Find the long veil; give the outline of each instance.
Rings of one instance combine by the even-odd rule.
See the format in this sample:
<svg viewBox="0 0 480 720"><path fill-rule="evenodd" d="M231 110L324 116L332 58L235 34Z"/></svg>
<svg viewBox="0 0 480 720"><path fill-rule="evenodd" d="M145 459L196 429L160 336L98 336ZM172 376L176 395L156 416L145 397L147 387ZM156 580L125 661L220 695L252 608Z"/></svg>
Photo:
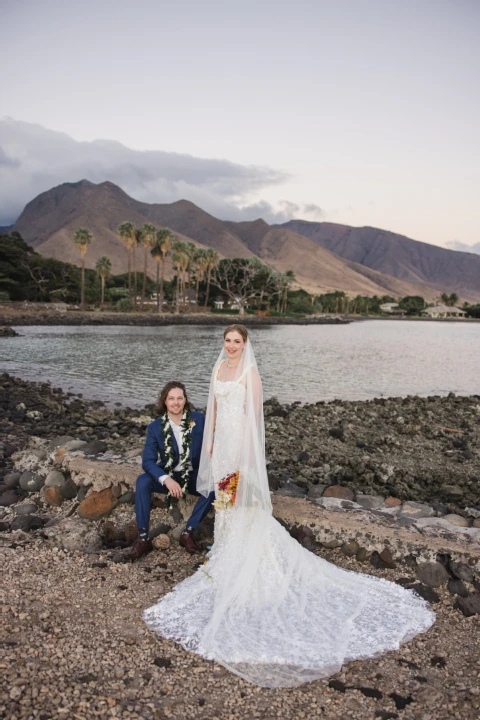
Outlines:
<svg viewBox="0 0 480 720"><path fill-rule="evenodd" d="M247 508L259 508L271 513L272 508L265 459L265 440L262 385L254 352L250 341L248 339L236 370L233 382L242 384L246 388L244 410L244 432L242 442L239 472L239 480L235 504L236 509ZM212 465L212 454L215 432L216 403L215 398L215 385L221 363L228 361L226 353L223 348L213 368L210 383L202 450L197 483L197 491L206 497L215 489Z"/></svg>

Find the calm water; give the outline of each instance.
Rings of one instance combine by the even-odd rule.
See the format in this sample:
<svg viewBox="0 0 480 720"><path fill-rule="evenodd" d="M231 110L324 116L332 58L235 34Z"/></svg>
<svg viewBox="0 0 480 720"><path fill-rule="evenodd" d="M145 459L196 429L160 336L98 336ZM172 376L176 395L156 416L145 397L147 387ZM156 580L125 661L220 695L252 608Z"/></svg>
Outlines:
<svg viewBox="0 0 480 720"><path fill-rule="evenodd" d="M263 380L265 398L275 395L283 402L298 400L305 402L335 399L364 399L382 396L393 396L445 394L451 391L460 394L480 394L480 324L390 321L369 321L347 325L276 326L251 329L251 335ZM184 380L195 405L205 405L211 368L221 348L222 327L56 327L16 327L21 337L1 340L0 345L0 370L31 380L48 380L66 390L83 393L85 397L140 407L154 400L163 384L172 379Z"/></svg>

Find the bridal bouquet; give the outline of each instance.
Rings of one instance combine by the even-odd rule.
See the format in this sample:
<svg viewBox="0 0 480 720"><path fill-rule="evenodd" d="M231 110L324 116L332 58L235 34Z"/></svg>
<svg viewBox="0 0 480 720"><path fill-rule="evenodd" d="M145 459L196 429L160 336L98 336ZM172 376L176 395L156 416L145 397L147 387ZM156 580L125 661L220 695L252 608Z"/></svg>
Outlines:
<svg viewBox="0 0 480 720"><path fill-rule="evenodd" d="M216 499L214 503L214 508L217 510L224 510L234 506L235 502L239 479L239 471L229 474L218 483L218 491Z"/></svg>

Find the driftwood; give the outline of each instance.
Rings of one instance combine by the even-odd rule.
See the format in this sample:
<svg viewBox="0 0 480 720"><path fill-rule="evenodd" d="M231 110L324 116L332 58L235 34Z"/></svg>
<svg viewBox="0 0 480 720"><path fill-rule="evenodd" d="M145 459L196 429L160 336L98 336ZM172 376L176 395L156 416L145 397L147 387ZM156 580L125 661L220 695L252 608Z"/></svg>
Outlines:
<svg viewBox="0 0 480 720"><path fill-rule="evenodd" d="M462 433L464 432L462 430L451 428L439 425L434 425L434 427L435 427L442 430L446 432L463 434Z"/></svg>

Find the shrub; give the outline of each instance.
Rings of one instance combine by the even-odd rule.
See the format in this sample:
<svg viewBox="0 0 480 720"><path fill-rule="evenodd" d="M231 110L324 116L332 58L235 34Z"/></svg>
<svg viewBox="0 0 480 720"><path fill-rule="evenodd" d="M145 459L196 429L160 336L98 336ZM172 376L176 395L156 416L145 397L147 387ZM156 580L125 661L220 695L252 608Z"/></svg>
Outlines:
<svg viewBox="0 0 480 720"><path fill-rule="evenodd" d="M129 312L133 310L133 306L131 302L128 298L123 298L117 302L115 306L115 309L119 312Z"/></svg>

